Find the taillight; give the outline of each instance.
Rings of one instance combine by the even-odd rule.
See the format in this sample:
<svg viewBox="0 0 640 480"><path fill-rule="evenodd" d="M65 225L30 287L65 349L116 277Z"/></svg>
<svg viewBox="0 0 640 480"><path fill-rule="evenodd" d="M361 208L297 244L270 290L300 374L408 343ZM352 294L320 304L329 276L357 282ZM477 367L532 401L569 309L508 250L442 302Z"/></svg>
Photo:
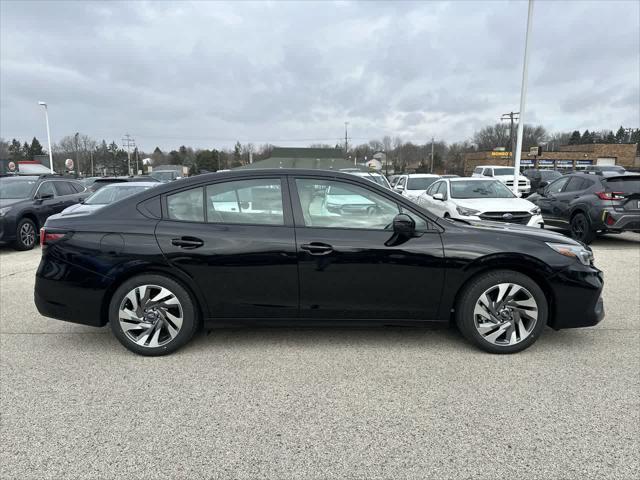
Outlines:
<svg viewBox="0 0 640 480"><path fill-rule="evenodd" d="M595 194L602 200L620 200L625 198L624 193L625 192L596 192Z"/></svg>
<svg viewBox="0 0 640 480"><path fill-rule="evenodd" d="M40 244L43 249L47 244L48 244L59 240L65 236L65 233L51 232L47 232L43 226L40 230Z"/></svg>

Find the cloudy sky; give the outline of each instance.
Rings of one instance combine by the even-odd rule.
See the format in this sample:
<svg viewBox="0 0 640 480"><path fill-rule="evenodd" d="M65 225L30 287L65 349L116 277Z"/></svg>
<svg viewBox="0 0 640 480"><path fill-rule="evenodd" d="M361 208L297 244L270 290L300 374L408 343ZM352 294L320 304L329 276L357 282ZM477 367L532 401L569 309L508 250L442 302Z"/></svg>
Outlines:
<svg viewBox="0 0 640 480"><path fill-rule="evenodd" d="M78 131L100 139L118 140L129 131L144 150L175 148L183 143L197 147L230 146L237 140L284 145L337 142L348 120L354 143L390 135L424 144L431 136L449 141L468 139L477 127L497 121L502 113L518 109L527 9L527 2L260 2L256 3L176 2L46 2L1 0L0 5L0 135L6 139L47 138L39 100L48 101L53 141ZM640 1L536 1L531 42L527 122L541 123L551 130L618 128L619 124L640 128Z"/></svg>

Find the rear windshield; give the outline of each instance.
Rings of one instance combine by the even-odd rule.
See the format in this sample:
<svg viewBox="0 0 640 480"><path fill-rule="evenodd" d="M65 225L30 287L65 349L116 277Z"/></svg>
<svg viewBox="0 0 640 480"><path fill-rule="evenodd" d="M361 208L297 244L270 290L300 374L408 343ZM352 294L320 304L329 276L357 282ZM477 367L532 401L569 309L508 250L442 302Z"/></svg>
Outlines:
<svg viewBox="0 0 640 480"><path fill-rule="evenodd" d="M439 178L437 177L409 177L407 188L409 190L425 190Z"/></svg>
<svg viewBox="0 0 640 480"><path fill-rule="evenodd" d="M91 205L104 205L116 202L127 197L150 188L150 186L142 186L138 185L134 186L117 184L119 185L108 185L98 191L86 199L85 203Z"/></svg>
<svg viewBox="0 0 640 480"><path fill-rule="evenodd" d="M609 191L623 192L629 194L640 194L640 176L629 176L631 177L626 177L610 178L603 181L606 187Z"/></svg>

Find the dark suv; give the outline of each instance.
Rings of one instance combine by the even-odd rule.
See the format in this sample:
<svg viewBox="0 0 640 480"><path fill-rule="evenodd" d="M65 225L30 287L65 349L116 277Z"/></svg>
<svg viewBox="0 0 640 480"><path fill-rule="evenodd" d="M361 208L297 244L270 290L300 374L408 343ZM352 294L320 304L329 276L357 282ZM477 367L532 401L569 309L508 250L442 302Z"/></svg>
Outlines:
<svg viewBox="0 0 640 480"><path fill-rule="evenodd" d="M40 176L13 176L0 178L0 244L13 244L17 250L29 250L35 246L38 229L43 225L49 216L60 212L67 207L83 200L89 193L81 183L73 179L51 175Z"/></svg>
<svg viewBox="0 0 640 480"><path fill-rule="evenodd" d="M529 178L531 186L531 192L535 192L541 187L543 182L549 183L563 175L559 172L554 170L542 169L528 169L523 171L523 175Z"/></svg>
<svg viewBox="0 0 640 480"><path fill-rule="evenodd" d="M579 173L560 177L527 198L541 209L545 225L569 227L572 237L585 243L590 243L595 237L597 232L619 233L623 231L631 231L640 232L640 174L612 175L605 176Z"/></svg>

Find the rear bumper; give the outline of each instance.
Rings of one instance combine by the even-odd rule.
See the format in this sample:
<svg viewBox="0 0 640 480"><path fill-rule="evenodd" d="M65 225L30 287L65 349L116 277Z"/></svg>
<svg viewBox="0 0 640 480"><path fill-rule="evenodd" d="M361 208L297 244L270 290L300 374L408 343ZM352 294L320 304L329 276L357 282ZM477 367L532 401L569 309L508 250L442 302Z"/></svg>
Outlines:
<svg viewBox="0 0 640 480"><path fill-rule="evenodd" d="M549 326L556 329L588 327L597 325L605 316L603 300L601 296L604 282L602 272L595 268L576 264L554 275L550 280L554 296L554 300L551 306Z"/></svg>
<svg viewBox="0 0 640 480"><path fill-rule="evenodd" d="M640 232L640 213L628 213L624 211L620 211L611 209L605 209L602 214L602 222L605 229L616 231L631 231Z"/></svg>

